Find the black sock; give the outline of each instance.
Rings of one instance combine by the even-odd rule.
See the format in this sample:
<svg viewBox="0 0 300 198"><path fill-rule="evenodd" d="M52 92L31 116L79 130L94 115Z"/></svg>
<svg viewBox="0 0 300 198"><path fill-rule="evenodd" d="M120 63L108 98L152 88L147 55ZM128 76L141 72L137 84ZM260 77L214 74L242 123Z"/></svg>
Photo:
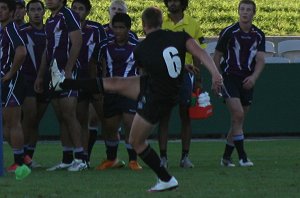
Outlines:
<svg viewBox="0 0 300 198"><path fill-rule="evenodd" d="M230 159L235 147L234 146L234 145L227 143L226 143L224 152L223 157L223 159L230 160Z"/></svg>
<svg viewBox="0 0 300 198"><path fill-rule="evenodd" d="M88 157L87 155L88 162L90 159L91 153L94 145L97 139L97 132L99 132L95 129L90 129L89 132L88 148Z"/></svg>
<svg viewBox="0 0 300 198"><path fill-rule="evenodd" d="M130 144L126 144L126 148L128 153L129 159L129 161L136 161L137 159L137 154Z"/></svg>
<svg viewBox="0 0 300 198"><path fill-rule="evenodd" d="M66 89L81 90L92 93L103 93L103 83L102 78L96 78L94 79L79 79L75 80L71 79L66 79L59 85L62 89Z"/></svg>
<svg viewBox="0 0 300 198"><path fill-rule="evenodd" d="M167 158L167 151L165 150L160 150L160 158L164 158L163 157Z"/></svg>
<svg viewBox="0 0 300 198"><path fill-rule="evenodd" d="M73 159L74 159L73 156L73 150L64 150L63 153L63 157L62 162L68 164L72 163Z"/></svg>
<svg viewBox="0 0 300 198"><path fill-rule="evenodd" d="M235 147L236 147L238 153L239 159L239 160L244 159L242 160L247 160L247 156L245 151L244 148L244 135L242 134L238 135L237 135L233 137Z"/></svg>
<svg viewBox="0 0 300 198"><path fill-rule="evenodd" d="M86 163L88 168L90 168L90 166L88 165L90 165L89 161L90 162L88 157L88 153L85 151L84 150L83 155L84 160Z"/></svg>
<svg viewBox="0 0 300 198"><path fill-rule="evenodd" d="M30 158L34 158L33 157L35 150L36 145L34 144L32 145L28 145L25 151L25 148L24 151L24 155L28 155Z"/></svg>
<svg viewBox="0 0 300 198"><path fill-rule="evenodd" d="M14 157L14 163L15 163L21 166L22 164L23 166L24 160L24 150L22 149L13 149Z"/></svg>
<svg viewBox="0 0 300 198"><path fill-rule="evenodd" d="M105 141L106 151L107 156L107 160L111 160L111 161L116 159L117 157L117 152L118 148L119 140L115 140L117 141Z"/></svg>
<svg viewBox="0 0 300 198"><path fill-rule="evenodd" d="M160 159L156 152L148 145L148 147L141 153L139 155L142 160L155 172L159 179L165 182L169 181L171 178L171 176L163 166L160 166Z"/></svg>
<svg viewBox="0 0 300 198"><path fill-rule="evenodd" d="M189 155L189 150L187 150L183 149L182 152L181 160L182 159L183 159Z"/></svg>

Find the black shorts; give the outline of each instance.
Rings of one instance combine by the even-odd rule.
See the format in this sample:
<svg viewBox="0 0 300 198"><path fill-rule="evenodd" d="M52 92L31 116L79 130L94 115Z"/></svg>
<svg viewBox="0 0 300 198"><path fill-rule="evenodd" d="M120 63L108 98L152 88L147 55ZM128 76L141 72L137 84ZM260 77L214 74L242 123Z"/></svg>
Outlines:
<svg viewBox="0 0 300 198"><path fill-rule="evenodd" d="M2 87L1 91L2 103L2 107L12 107L21 106L23 103L25 98L26 92L25 83L23 75L22 75L18 70L11 80L7 81L1 85Z"/></svg>
<svg viewBox="0 0 300 198"><path fill-rule="evenodd" d="M74 97L78 98L78 91L76 90L66 90L64 91L55 91L53 92L52 90L51 96L52 98L57 99L66 98L70 98Z"/></svg>
<svg viewBox="0 0 300 198"><path fill-rule="evenodd" d="M126 97L116 94L105 94L104 96L103 109L104 117L107 118L114 117L112 116L119 115L125 113L135 114L136 113L137 101L132 100Z"/></svg>
<svg viewBox="0 0 300 198"><path fill-rule="evenodd" d="M159 100L152 94L149 88L147 81L148 81L148 77L146 76L141 76L140 81L140 89L141 91L138 98L137 111L138 114L150 123L154 125L155 124L166 114L168 114L177 103L176 101L168 100L170 99L163 100L159 99Z"/></svg>
<svg viewBox="0 0 300 198"><path fill-rule="evenodd" d="M224 98L224 99L231 98L240 98L242 106L249 106L252 104L253 96L253 89L244 89L243 87L243 83L244 77L228 74L223 74L224 84L224 89L222 89L222 94Z"/></svg>

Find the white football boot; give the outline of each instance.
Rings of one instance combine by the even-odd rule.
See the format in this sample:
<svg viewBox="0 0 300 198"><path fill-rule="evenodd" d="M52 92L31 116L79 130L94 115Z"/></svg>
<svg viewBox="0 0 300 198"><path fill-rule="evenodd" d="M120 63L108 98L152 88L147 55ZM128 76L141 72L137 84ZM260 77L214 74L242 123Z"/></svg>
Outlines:
<svg viewBox="0 0 300 198"><path fill-rule="evenodd" d="M178 186L178 182L175 178L175 177L172 176L170 180L167 182L162 181L159 179L158 178L158 182L152 187L147 191L149 192L160 192L164 191L173 190L177 188Z"/></svg>

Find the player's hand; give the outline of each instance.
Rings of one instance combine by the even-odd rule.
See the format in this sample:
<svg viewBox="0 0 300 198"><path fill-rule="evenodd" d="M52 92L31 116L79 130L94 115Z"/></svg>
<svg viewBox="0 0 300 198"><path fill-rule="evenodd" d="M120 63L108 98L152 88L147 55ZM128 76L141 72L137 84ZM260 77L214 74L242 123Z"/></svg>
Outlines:
<svg viewBox="0 0 300 198"><path fill-rule="evenodd" d="M10 80L10 78L11 80L13 76L12 72L8 71L10 72L8 72L3 76L1 80L2 80L3 83Z"/></svg>
<svg viewBox="0 0 300 198"><path fill-rule="evenodd" d="M34 84L34 88L35 92L40 93L42 93L44 91L43 86L43 78L37 77Z"/></svg>
<svg viewBox="0 0 300 198"><path fill-rule="evenodd" d="M256 80L251 74L250 76L246 77L243 81L243 88L246 89L252 89L254 87Z"/></svg>
<svg viewBox="0 0 300 198"><path fill-rule="evenodd" d="M198 74L200 72L199 68L195 67L195 66L190 64L186 64L185 67L185 69L189 72L193 74Z"/></svg>
<svg viewBox="0 0 300 198"><path fill-rule="evenodd" d="M72 71L66 70L65 71L65 78L68 79L72 79Z"/></svg>
<svg viewBox="0 0 300 198"><path fill-rule="evenodd" d="M213 74L212 77L212 89L215 94L219 96L220 96L222 87L223 85L223 78L221 74L219 73L215 73L217 74Z"/></svg>

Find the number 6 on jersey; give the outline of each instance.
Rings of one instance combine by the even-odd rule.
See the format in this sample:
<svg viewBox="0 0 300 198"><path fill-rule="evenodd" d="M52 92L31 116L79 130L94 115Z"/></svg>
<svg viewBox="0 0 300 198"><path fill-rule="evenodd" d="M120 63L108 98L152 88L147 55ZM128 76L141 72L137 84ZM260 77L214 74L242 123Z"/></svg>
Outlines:
<svg viewBox="0 0 300 198"><path fill-rule="evenodd" d="M167 47L163 52L164 61L165 61L169 75L173 78L177 78L179 75L181 71L182 65L181 61L178 55L178 50L174 47Z"/></svg>

